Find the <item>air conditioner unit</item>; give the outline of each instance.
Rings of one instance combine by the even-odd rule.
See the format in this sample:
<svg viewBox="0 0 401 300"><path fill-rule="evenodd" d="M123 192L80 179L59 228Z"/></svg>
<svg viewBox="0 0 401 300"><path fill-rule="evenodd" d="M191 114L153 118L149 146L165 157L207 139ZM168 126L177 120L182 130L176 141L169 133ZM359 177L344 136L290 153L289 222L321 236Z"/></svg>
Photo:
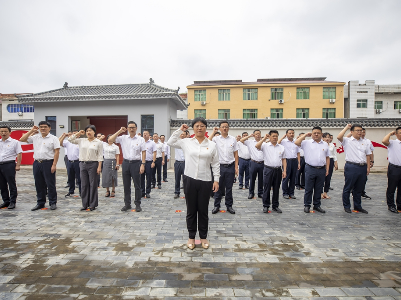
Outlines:
<svg viewBox="0 0 401 300"><path fill-rule="evenodd" d="M331 103L335 103L336 99L329 99L330 104Z"/></svg>
<svg viewBox="0 0 401 300"><path fill-rule="evenodd" d="M23 112L18 112L18 116L23 116Z"/></svg>
<svg viewBox="0 0 401 300"><path fill-rule="evenodd" d="M382 109L376 109L376 114L381 114L382 113Z"/></svg>
<svg viewBox="0 0 401 300"><path fill-rule="evenodd" d="M399 113L401 113L401 109L399 109Z"/></svg>
<svg viewBox="0 0 401 300"><path fill-rule="evenodd" d="M279 104L284 104L284 99L279 99Z"/></svg>
<svg viewBox="0 0 401 300"><path fill-rule="evenodd" d="M207 105L206 104L206 101L202 101L201 104L203 106Z"/></svg>

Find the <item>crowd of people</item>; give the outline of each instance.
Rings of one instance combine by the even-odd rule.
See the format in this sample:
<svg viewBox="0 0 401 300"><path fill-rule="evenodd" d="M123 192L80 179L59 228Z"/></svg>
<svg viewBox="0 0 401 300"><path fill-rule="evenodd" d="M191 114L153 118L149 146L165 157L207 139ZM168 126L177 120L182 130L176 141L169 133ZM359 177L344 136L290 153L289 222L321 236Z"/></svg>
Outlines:
<svg viewBox="0 0 401 300"><path fill-rule="evenodd" d="M174 198L179 198L182 180L187 209L188 249L195 248L195 237L198 230L203 248L207 249L208 215L210 196L214 198L213 214L220 212L222 196L228 212L234 214L233 184L238 175L239 189L249 189L248 200L256 196L262 199L264 213L275 212L280 214L280 191L284 199L295 199L295 189L304 190L304 213L313 211L325 213L320 200L329 198L330 182L333 171L338 169L336 150L332 135L316 125L311 132L301 133L295 139L295 131L289 128L281 138L277 130L271 130L262 136L261 130L255 130L250 135L246 132L236 137L229 135L229 121L221 121L210 136L206 137L207 120L196 117L191 123L195 136L190 137L189 126L185 124L173 133L166 143L164 135L155 134L151 136L149 132L137 133L137 124L132 121L115 133L107 136L97 133L95 125L89 125L83 130L62 135L58 138L50 134L51 126L47 121L41 121L17 141L10 137L11 129L7 126L0 126L0 184L3 203L0 208L15 209L17 196L15 176L21 165L21 142L33 144L34 152L33 172L38 202L32 211L44 208L47 196L51 210L57 209L56 168L60 153L60 147L64 147L66 154L64 158L68 175L68 197L74 196L77 187L82 200L82 210L94 211L98 205L98 189L102 173L102 187L106 189L105 197L114 197L118 179L120 148L115 144L120 144L122 151L122 176L124 191L124 205L121 210L128 211L132 209L131 198L131 180L134 184L135 212L141 212L141 198L150 198L152 188L161 189L162 179L167 182L167 163L170 159L170 147L175 148L175 160L174 167L175 179ZM350 195L353 195L353 211L368 214L362 206L361 197L370 198L366 195L365 187L370 170L374 164L373 146L370 140L365 138L366 130L359 124L349 124L336 136L345 151L344 182L342 198L345 213L352 213ZM386 195L389 212L396 213L401 209L401 126L384 137L382 143L388 147L388 183ZM396 202L394 197L398 188Z"/></svg>

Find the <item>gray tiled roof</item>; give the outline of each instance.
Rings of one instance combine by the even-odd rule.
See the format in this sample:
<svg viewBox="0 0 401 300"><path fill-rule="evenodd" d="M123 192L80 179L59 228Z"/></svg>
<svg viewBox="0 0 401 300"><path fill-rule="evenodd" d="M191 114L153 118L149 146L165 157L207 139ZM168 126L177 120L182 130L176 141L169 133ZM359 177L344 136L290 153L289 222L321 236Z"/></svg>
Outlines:
<svg viewBox="0 0 401 300"><path fill-rule="evenodd" d="M348 119L342 118L344 119L251 119L246 120L244 119L232 119L228 120L230 128L267 128L271 129L284 128L312 128L315 126L319 126L323 128L343 128L347 124L359 124L367 128L377 127L390 128L395 128L401 125L401 118L385 119L386 118L378 119ZM171 120L170 126L173 128L178 128L183 124L191 124L192 120ZM221 120L207 120L209 129L210 128L217 126Z"/></svg>
<svg viewBox="0 0 401 300"><path fill-rule="evenodd" d="M29 129L33 127L34 123L34 121L32 120L21 120L19 121L0 121L0 125L3 125L8 126L12 129Z"/></svg>
<svg viewBox="0 0 401 300"><path fill-rule="evenodd" d="M48 102L71 101L87 101L110 100L126 100L143 99L170 98L174 100L184 108L186 108L186 105L178 93L179 89L175 90L170 89L159 86L153 83L153 79L148 84L132 84L110 85L88 86L76 86L68 87L67 84L62 88L45 92L20 96L17 96L20 103L31 102Z"/></svg>

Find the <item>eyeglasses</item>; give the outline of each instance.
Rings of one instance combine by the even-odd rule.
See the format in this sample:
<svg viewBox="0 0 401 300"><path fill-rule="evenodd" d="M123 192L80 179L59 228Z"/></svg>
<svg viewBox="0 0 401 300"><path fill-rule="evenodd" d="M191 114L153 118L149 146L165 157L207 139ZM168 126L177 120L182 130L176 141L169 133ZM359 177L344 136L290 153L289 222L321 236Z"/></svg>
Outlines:
<svg viewBox="0 0 401 300"><path fill-rule="evenodd" d="M230 127L226 126L223 126L219 128L225 129L228 129Z"/></svg>
<svg viewBox="0 0 401 300"><path fill-rule="evenodd" d="M362 132L364 130L353 130L357 132Z"/></svg>
<svg viewBox="0 0 401 300"><path fill-rule="evenodd" d="M196 125L195 128L202 128L202 129L207 127L204 125Z"/></svg>
<svg viewBox="0 0 401 300"><path fill-rule="evenodd" d="M136 127L128 127L128 129L134 129L138 127Z"/></svg>

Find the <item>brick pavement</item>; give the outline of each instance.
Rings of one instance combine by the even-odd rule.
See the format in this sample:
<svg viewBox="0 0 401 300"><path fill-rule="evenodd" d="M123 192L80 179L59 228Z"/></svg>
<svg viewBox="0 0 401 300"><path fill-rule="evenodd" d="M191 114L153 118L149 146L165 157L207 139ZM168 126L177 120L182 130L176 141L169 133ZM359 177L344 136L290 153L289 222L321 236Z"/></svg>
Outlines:
<svg viewBox="0 0 401 300"><path fill-rule="evenodd" d="M385 201L386 174L370 174L366 192L373 198L362 202L370 214L347 214L342 210L341 193L343 174L337 171L333 177L334 190L329 193L332 199L322 201L326 214L304 214L302 192L296 191L297 200L279 199L283 214L262 214L261 199L247 200L247 190L240 190L234 184L234 200L235 216L228 213L210 214L210 249L205 250L198 246L193 251L186 249L185 199L173 199L173 174L169 173L170 181L151 193L152 198L143 200L141 213L119 211L123 205L122 186L117 187L116 198L104 198L104 189L100 190L99 209L92 212L80 212L81 198L64 199L66 178L64 171L57 171L58 209L30 212L36 201L31 169L24 168L18 175L19 196L16 211L0 210L0 299L257 299L262 298L301 299L308 298L331 299L401 299L401 241L399 237L401 216L388 212Z"/></svg>

